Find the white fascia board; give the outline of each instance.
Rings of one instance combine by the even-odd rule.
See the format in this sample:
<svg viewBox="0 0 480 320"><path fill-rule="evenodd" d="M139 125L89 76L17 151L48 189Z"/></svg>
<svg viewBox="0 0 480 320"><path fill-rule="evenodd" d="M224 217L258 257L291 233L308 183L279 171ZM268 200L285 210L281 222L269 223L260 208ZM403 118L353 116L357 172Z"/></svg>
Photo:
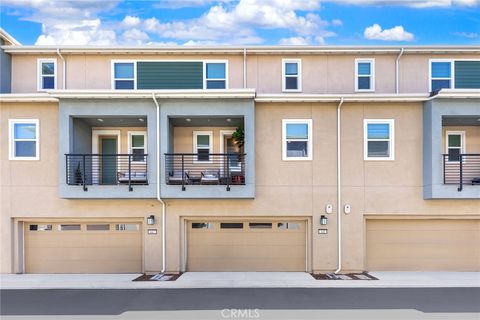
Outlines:
<svg viewBox="0 0 480 320"><path fill-rule="evenodd" d="M153 94L157 98L184 98L188 99L193 98L244 98L249 98L253 99L255 96L255 89L222 89L216 90L210 89L206 90L202 89L186 90L178 89L180 90L51 90L47 92L53 97L60 98L129 98L151 98Z"/></svg>
<svg viewBox="0 0 480 320"><path fill-rule="evenodd" d="M17 94L13 93L15 94L0 94L0 102L58 102L58 100L47 93L43 93L21 94Z"/></svg>
<svg viewBox="0 0 480 320"><path fill-rule="evenodd" d="M419 102L428 100L429 96L428 94L356 94L334 95L298 94L258 94L255 99L256 102L338 102L342 97L345 102L390 102L388 101L397 102Z"/></svg>

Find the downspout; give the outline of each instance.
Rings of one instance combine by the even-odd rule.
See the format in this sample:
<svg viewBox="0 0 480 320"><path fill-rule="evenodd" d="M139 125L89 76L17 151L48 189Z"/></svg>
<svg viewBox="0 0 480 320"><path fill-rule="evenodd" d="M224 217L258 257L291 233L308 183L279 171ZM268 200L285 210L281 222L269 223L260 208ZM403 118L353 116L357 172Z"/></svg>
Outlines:
<svg viewBox="0 0 480 320"><path fill-rule="evenodd" d="M395 70L396 82L396 94L399 94L399 61L404 52L404 48L401 48L400 52L396 59L395 65L396 71Z"/></svg>
<svg viewBox="0 0 480 320"><path fill-rule="evenodd" d="M60 52L60 48L57 48L57 54L60 58L62 61L62 71L63 69L62 76L62 89L66 90L66 62L64 58L61 54Z"/></svg>
<svg viewBox="0 0 480 320"><path fill-rule="evenodd" d="M341 206L342 202L341 201L341 116L341 106L343 105L344 99L342 96L337 107L337 247L337 263L338 267L333 274L338 274L342 268L342 251L341 222L341 215L342 217Z"/></svg>
<svg viewBox="0 0 480 320"><path fill-rule="evenodd" d="M243 88L245 89L247 86L247 63L246 65L247 50L245 47L243 50Z"/></svg>
<svg viewBox="0 0 480 320"><path fill-rule="evenodd" d="M152 93L152 98L156 106L156 146L157 150L156 154L157 172L157 179L156 184L157 182L156 188L157 200L161 203L162 207L162 268L161 273L164 273L166 269L166 224L165 226L166 220L166 207L165 202L161 199L160 194L160 170L159 172L160 164L160 106L155 96L155 93Z"/></svg>

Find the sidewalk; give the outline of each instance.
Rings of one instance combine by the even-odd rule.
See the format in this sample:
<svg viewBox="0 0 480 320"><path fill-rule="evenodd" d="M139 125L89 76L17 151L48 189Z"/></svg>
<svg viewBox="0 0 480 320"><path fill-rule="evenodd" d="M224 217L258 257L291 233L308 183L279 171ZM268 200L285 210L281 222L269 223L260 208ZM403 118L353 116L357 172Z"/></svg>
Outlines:
<svg viewBox="0 0 480 320"><path fill-rule="evenodd" d="M293 288L410 288L433 287L480 287L480 272L371 272L369 273L380 280L315 280L310 274L301 272L187 272L175 281L164 281L132 282L139 274L11 274L0 274L0 289L123 289L188 288Z"/></svg>

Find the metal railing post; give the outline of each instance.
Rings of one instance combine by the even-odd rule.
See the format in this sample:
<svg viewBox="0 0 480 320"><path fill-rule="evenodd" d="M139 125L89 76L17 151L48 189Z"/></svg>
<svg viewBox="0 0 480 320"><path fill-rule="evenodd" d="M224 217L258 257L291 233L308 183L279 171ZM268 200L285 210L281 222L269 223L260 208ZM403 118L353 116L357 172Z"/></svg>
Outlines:
<svg viewBox="0 0 480 320"><path fill-rule="evenodd" d="M129 177L128 182L128 189L130 193L131 191L132 193L133 189L131 185L131 154L129 154L128 157L128 173Z"/></svg>
<svg viewBox="0 0 480 320"><path fill-rule="evenodd" d="M229 159L230 161L228 153L225 155L226 159L227 169L226 167L227 175L227 183L226 190L229 191L230 191L230 170Z"/></svg>
<svg viewBox="0 0 480 320"><path fill-rule="evenodd" d="M185 191L186 190L185 185L185 178L184 161L184 154L181 155L182 165L182 191Z"/></svg>
<svg viewBox="0 0 480 320"><path fill-rule="evenodd" d="M459 157L459 161L460 161L459 165L460 175L459 188L457 189L459 192L463 190L463 156L460 152Z"/></svg>
<svg viewBox="0 0 480 320"><path fill-rule="evenodd" d="M83 189L84 191L88 191L88 188L86 186L86 155L83 155L83 166L82 164L83 170L82 175Z"/></svg>
<svg viewBox="0 0 480 320"><path fill-rule="evenodd" d="M442 155L443 159L443 184L446 184L446 161L447 155Z"/></svg>

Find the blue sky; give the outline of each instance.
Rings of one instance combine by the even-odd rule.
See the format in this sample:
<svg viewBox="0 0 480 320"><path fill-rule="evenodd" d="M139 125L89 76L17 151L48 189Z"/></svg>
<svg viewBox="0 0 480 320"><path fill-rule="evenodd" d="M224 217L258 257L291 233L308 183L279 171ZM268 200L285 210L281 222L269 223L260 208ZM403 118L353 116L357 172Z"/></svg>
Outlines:
<svg viewBox="0 0 480 320"><path fill-rule="evenodd" d="M324 44L337 45L391 45L460 44L480 44L480 0L168 0L146 1L96 0L2 0L0 10L0 26L23 44L64 45L218 45L222 44L245 45L283 44L288 45Z"/></svg>

